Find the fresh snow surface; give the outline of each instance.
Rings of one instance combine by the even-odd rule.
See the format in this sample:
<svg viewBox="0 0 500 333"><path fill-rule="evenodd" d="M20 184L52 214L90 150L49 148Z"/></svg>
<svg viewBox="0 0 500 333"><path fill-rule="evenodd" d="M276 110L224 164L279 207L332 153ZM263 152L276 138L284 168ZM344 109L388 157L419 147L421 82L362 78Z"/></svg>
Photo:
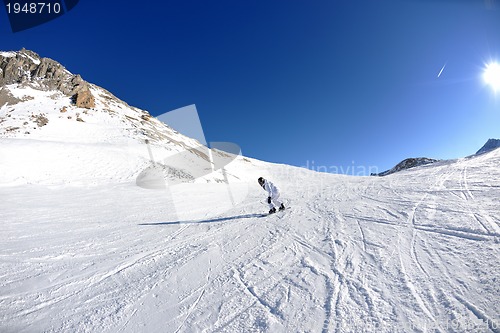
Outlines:
<svg viewBox="0 0 500 333"><path fill-rule="evenodd" d="M0 222L0 332L500 332L500 251L500 150L469 158L437 163L384 177L353 177L324 174L287 166L270 164L240 157L224 170L234 176L228 184L220 182L179 184L162 190L149 190L136 186L135 177L149 154L144 147L125 142L63 142L38 140L26 138L0 139ZM266 216L265 194L256 182L258 176L267 177L280 187L285 204L291 208L283 214ZM48 125L56 126L56 116ZM143 160L131 157L143 154Z"/></svg>

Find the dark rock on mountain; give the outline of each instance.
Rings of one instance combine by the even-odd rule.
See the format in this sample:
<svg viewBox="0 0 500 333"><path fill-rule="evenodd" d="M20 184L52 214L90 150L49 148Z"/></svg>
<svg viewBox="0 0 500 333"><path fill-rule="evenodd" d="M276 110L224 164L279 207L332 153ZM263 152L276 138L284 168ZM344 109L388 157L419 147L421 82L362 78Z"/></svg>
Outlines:
<svg viewBox="0 0 500 333"><path fill-rule="evenodd" d="M429 158L421 157L419 158L408 158L404 160L399 163L394 167L386 171L382 172L378 174L371 174L374 176L384 176L397 172L404 170L433 163L437 162L439 160Z"/></svg>
<svg viewBox="0 0 500 333"><path fill-rule="evenodd" d="M476 155L482 154L487 152L491 151L500 147L500 139L489 139L483 146L483 147L476 152Z"/></svg>
<svg viewBox="0 0 500 333"><path fill-rule="evenodd" d="M4 52L0 53L0 87L11 84L20 84L30 86L39 90L58 90L68 96L71 96L78 107L87 108L93 108L95 105L94 97L90 91L89 84L78 75L74 75L58 62L48 58L41 58L37 53L24 49L17 52ZM10 104L15 104L16 100L0 91L0 101L8 102Z"/></svg>

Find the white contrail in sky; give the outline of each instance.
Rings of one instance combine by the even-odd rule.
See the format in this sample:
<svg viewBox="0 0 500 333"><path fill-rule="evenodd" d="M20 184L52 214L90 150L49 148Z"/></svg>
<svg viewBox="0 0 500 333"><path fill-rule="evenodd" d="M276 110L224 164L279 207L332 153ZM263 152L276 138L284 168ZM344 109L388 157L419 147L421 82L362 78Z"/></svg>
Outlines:
<svg viewBox="0 0 500 333"><path fill-rule="evenodd" d="M446 66L446 63L445 63L439 72L437 77L439 78L441 75Z"/></svg>

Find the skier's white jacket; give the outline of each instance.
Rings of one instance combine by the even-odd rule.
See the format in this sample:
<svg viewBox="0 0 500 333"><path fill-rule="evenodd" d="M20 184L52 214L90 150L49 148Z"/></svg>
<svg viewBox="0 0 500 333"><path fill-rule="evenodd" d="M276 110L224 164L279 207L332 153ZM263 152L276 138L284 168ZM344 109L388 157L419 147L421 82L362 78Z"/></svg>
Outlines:
<svg viewBox="0 0 500 333"><path fill-rule="evenodd" d="M268 193L268 196L274 199L275 198L279 198L280 194L279 189L271 182L265 179L263 187Z"/></svg>

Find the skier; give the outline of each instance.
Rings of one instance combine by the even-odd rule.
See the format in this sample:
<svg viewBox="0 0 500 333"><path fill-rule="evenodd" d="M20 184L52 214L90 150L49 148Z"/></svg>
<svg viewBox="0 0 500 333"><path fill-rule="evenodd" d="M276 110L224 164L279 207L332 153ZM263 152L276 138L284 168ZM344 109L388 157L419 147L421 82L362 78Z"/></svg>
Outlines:
<svg viewBox="0 0 500 333"><path fill-rule="evenodd" d="M276 206L280 205L279 206L279 211L281 211L285 209L285 207L283 203L279 200L280 196L280 193L277 187L271 182L267 180L262 177L258 177L258 182L261 187L268 192L268 197L267 201L269 205L270 209L269 214L272 214L276 212Z"/></svg>

